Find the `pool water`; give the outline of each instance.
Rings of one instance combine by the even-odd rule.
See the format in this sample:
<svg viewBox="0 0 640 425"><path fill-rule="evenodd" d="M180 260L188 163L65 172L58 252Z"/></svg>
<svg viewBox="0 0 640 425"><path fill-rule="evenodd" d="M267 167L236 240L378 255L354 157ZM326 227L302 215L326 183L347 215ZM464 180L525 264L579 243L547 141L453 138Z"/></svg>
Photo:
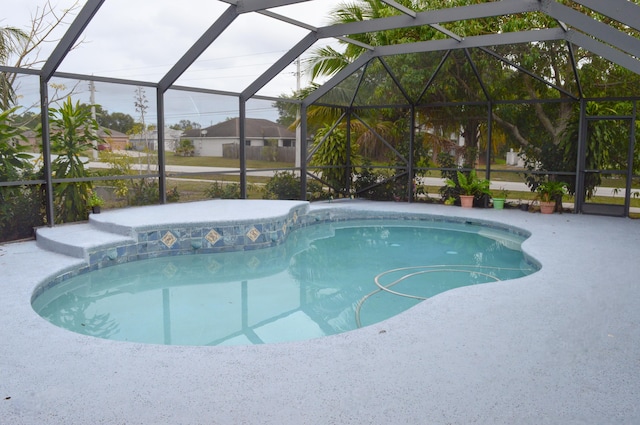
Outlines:
<svg viewBox="0 0 640 425"><path fill-rule="evenodd" d="M509 232L468 224L412 221L384 222L362 221L315 225L292 232L285 243L273 248L248 251L164 257L116 265L71 278L45 291L32 302L35 311L53 324L78 333L107 339L169 345L224 345L257 344L302 340L345 332L385 320L436 294L458 287L518 278L536 271L538 267L526 259L519 247L525 237Z"/></svg>

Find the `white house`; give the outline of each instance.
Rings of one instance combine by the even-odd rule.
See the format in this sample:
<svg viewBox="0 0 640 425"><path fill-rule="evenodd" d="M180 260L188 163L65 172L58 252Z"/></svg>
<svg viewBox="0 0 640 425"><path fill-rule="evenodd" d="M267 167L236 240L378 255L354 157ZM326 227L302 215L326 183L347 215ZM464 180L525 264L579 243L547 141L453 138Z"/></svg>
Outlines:
<svg viewBox="0 0 640 425"><path fill-rule="evenodd" d="M196 156L210 156L223 157L223 145L228 144L240 144L239 129L240 118L233 118L206 128L201 129L189 130L183 134L182 139L190 139L193 143ZM244 142L246 146L266 146L273 143L280 147L295 147L296 134L289 130L284 126L274 122L264 119L259 119L245 118L245 133Z"/></svg>
<svg viewBox="0 0 640 425"><path fill-rule="evenodd" d="M145 149L153 150L157 150L158 142L158 134L157 130L153 130L149 131L144 131L143 133L135 134L129 136L129 141L133 149L141 151ZM165 151L173 152L179 144L183 131L172 129L168 127L165 127L164 138L164 143Z"/></svg>

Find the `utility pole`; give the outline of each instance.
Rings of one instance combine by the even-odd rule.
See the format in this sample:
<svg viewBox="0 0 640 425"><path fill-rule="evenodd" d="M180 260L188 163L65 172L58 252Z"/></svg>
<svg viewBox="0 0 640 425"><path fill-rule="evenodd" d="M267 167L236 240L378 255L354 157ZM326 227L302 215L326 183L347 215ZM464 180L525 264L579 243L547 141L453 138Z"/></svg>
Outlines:
<svg viewBox="0 0 640 425"><path fill-rule="evenodd" d="M90 98L91 112L92 118L95 122L96 118L95 99L95 94L96 90L94 81L89 81ZM97 141L93 139L92 144L94 148L92 154L94 160L98 160L98 150Z"/></svg>

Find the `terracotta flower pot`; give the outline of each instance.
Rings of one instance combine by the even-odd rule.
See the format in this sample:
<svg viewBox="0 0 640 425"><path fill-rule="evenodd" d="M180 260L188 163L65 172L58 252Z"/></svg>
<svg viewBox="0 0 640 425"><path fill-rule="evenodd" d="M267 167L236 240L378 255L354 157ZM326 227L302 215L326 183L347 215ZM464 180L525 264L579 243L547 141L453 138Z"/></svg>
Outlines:
<svg viewBox="0 0 640 425"><path fill-rule="evenodd" d="M466 208L472 208L473 206L474 195L460 195L461 207Z"/></svg>
<svg viewBox="0 0 640 425"><path fill-rule="evenodd" d="M548 202L542 202L541 200L540 205L540 210L542 214L553 214L555 209L555 203L554 201Z"/></svg>

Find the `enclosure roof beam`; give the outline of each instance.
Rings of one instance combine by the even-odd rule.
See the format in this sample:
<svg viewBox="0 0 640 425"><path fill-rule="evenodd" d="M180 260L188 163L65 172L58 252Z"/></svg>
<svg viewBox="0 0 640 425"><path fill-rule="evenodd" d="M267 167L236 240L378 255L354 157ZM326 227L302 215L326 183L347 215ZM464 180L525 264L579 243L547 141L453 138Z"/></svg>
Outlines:
<svg viewBox="0 0 640 425"><path fill-rule="evenodd" d="M55 77L75 80L83 80L113 84L130 85L154 88L157 88L157 83L153 82L138 80L133 80L99 76L92 75L90 76L82 74L73 73L65 72L55 72L54 75Z"/></svg>
<svg viewBox="0 0 640 425"><path fill-rule="evenodd" d="M276 13L269 11L264 10L257 13L292 25L312 31L317 31L317 27L308 24Z"/></svg>
<svg viewBox="0 0 640 425"><path fill-rule="evenodd" d="M106 0L87 0L87 1L71 24L68 29L42 67L40 75L45 81L49 81L66 56L72 48L82 33L104 2Z"/></svg>
<svg viewBox="0 0 640 425"><path fill-rule="evenodd" d="M584 14L562 5L558 2L545 0L542 9L542 11L550 16L578 29L583 32L595 38L617 47L622 50L636 57L640 57L640 40L634 37L624 33L604 23L594 19ZM640 7L637 8L638 16L640 16Z"/></svg>
<svg viewBox="0 0 640 425"><path fill-rule="evenodd" d="M640 6L631 1L625 0L607 0L606 2L601 0L573 0L573 2L583 5L603 15L607 16L628 26L637 30L640 30L640 19L637 18L640 16Z"/></svg>
<svg viewBox="0 0 640 425"><path fill-rule="evenodd" d="M350 75L365 65L368 61L374 57L374 52L368 51L359 56L351 63L337 73L320 87L312 92L312 93L303 100L303 104L305 107L315 102Z"/></svg>
<svg viewBox="0 0 640 425"><path fill-rule="evenodd" d="M438 24L432 24L431 27L436 30L446 35L451 38L456 39L454 40L461 41L462 37L457 34L450 31Z"/></svg>
<svg viewBox="0 0 640 425"><path fill-rule="evenodd" d="M577 97L563 88L552 83L546 80L542 77L532 72L518 64L508 59L501 55L486 47L480 47L479 49L485 53L494 57L498 60L503 62L523 73L564 94L567 96L575 99ZM574 74L578 83L580 83L575 72ZM570 49L570 43L562 42L568 44ZM571 60L573 64L573 57Z"/></svg>
<svg viewBox="0 0 640 425"><path fill-rule="evenodd" d="M317 32L318 28L314 26L305 23L270 11L260 11L258 13L283 22L302 28L315 32ZM340 40L351 44L357 45L368 50L373 50L373 47L369 45L347 37L335 37Z"/></svg>
<svg viewBox="0 0 640 425"><path fill-rule="evenodd" d="M470 65L475 76L481 88L484 95L487 100L492 100L490 93L485 84L475 63L473 59L470 54L468 49L464 49L464 53L467 60Z"/></svg>
<svg viewBox="0 0 640 425"><path fill-rule="evenodd" d="M637 74L640 75L640 61L615 48L611 47L577 31L568 31L566 38L568 41L594 53L604 58Z"/></svg>
<svg viewBox="0 0 640 425"><path fill-rule="evenodd" d="M403 15L349 23L326 26L318 29L320 38L332 38L347 35L414 27L427 25L431 26L446 22L483 18L536 11L540 10L539 0L504 0L497 2L486 3L417 13L415 18Z"/></svg>
<svg viewBox="0 0 640 425"><path fill-rule="evenodd" d="M396 9L401 12L413 18L417 17L416 16L416 12L415 11L404 6L400 4L393 0L381 0L381 2L386 4L391 7Z"/></svg>
<svg viewBox="0 0 640 425"><path fill-rule="evenodd" d="M174 65L160 81L158 85L160 92L164 93L197 59L224 31L238 16L235 5L231 5L226 10L214 23L192 46Z"/></svg>
<svg viewBox="0 0 640 425"><path fill-rule="evenodd" d="M249 86L243 91L241 97L244 99L250 99L254 94L268 83L297 58L317 41L317 35L315 32L311 32L301 40Z"/></svg>
<svg viewBox="0 0 640 425"><path fill-rule="evenodd" d="M480 47L513 44L518 44L565 39L565 32L559 28L517 32L512 32L468 37L459 42L455 40L448 39L444 40L435 40L395 45L378 46L374 52L374 56L382 56L428 52Z"/></svg>
<svg viewBox="0 0 640 425"><path fill-rule="evenodd" d="M358 41L348 37L338 37L336 38L347 43L353 44L368 50L373 50L376 48L370 45L362 42Z"/></svg>
<svg viewBox="0 0 640 425"><path fill-rule="evenodd" d="M304 99L303 104L308 105L312 104L347 77L364 65L373 57L439 51L511 44L517 44L555 40L564 40L566 33L560 28L549 29L520 32L515 32L468 37L460 41L450 39L442 40L434 40L396 45L379 46L373 51L362 54L353 62L339 72L327 82Z"/></svg>
<svg viewBox="0 0 640 425"><path fill-rule="evenodd" d="M237 12L240 14L251 12L257 12L263 10L300 3L306 2L311 0L237 0L233 2L237 7ZM227 3L231 3L229 0Z"/></svg>

